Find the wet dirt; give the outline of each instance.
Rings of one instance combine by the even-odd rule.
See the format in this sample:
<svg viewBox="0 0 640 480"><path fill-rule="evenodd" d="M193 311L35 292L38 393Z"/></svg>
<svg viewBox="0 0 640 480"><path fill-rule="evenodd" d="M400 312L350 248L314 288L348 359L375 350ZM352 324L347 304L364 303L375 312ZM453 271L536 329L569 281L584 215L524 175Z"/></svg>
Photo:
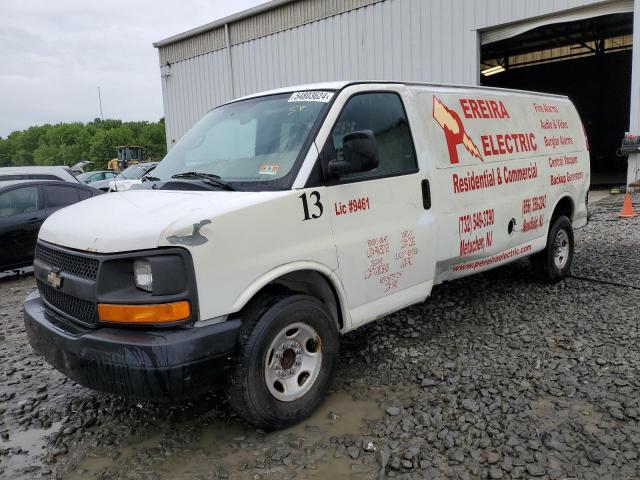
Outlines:
<svg viewBox="0 0 640 480"><path fill-rule="evenodd" d="M164 478L180 479L201 476L221 475L240 480L255 478L254 464L266 461L266 456L281 458L283 465L300 464L298 468L307 470L307 478L331 478L335 480L354 477L348 455L330 456L319 447L329 439L340 437L359 437L371 434L368 424L381 419L384 412L381 406L384 402L382 392L373 390L366 399L355 399L347 393L339 392L331 394L320 408L306 421L289 429L267 433L237 421L225 422L205 416L177 431L171 430L121 448L114 449L102 454L97 451L89 452L65 478L72 480L97 479L107 474L110 478L124 476L128 469L128 465L147 461L154 472ZM178 446L172 440L178 434L185 442ZM273 475L284 474L285 469L271 469ZM375 443L371 442L370 449L375 448Z"/></svg>
<svg viewBox="0 0 640 480"><path fill-rule="evenodd" d="M640 243L640 218L619 221L620 198L607 198L592 205L590 225L576 232L576 254L570 278L552 286L534 281L525 260L486 273L436 287L428 302L405 309L342 337L337 378L328 400L313 417L289 430L269 433L250 427L237 416L222 394L210 394L193 401L168 404L141 403L92 391L70 381L33 353L25 334L22 318L22 301L35 286L33 276L15 275L0 279L0 480L33 478L106 480L223 479L365 479L486 478L521 479L526 478L611 480L640 478L640 352L637 345L640 338L640 265L635 254Z"/></svg>
<svg viewBox="0 0 640 480"><path fill-rule="evenodd" d="M21 431L13 432L10 437L0 442L0 449L15 453L7 458L4 475L8 478L29 472L30 468L33 464L33 457L41 456L45 454L48 440L50 435L59 431L61 424L57 423L48 428L44 429L30 429ZM39 469L35 466L35 470Z"/></svg>

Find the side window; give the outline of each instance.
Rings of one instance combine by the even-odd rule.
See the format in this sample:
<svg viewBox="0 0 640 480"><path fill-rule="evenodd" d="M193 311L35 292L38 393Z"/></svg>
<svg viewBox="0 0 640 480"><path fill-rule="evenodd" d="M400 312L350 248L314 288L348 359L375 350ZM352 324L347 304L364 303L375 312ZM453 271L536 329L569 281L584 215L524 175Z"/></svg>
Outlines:
<svg viewBox="0 0 640 480"><path fill-rule="evenodd" d="M8 174L0 176L0 180L6 181L15 180L63 180L55 175L45 174Z"/></svg>
<svg viewBox="0 0 640 480"><path fill-rule="evenodd" d="M63 180L58 177L54 175L44 174L11 174L9 175L4 175L0 176L0 180L8 180L6 181L13 180Z"/></svg>
<svg viewBox="0 0 640 480"><path fill-rule="evenodd" d="M39 202L38 187L32 186L34 187L23 187L8 191L0 194L0 218L6 218L22 214L37 212L40 208Z"/></svg>
<svg viewBox="0 0 640 480"><path fill-rule="evenodd" d="M348 100L331 132L331 138L336 155L340 156L343 148L343 140L346 135L356 131L369 130L373 131L379 148L380 160L379 166L372 171L342 176L341 181L371 178L400 174L416 171L418 167L409 125L403 105L397 93L368 93L355 95Z"/></svg>
<svg viewBox="0 0 640 480"><path fill-rule="evenodd" d="M70 205L79 201L79 198L77 190L71 187L61 186L45 186L46 196L46 204L47 208L58 208Z"/></svg>
<svg viewBox="0 0 640 480"><path fill-rule="evenodd" d="M59 181L63 179L54 175L42 174L35 174L27 176L29 179L46 180L55 180Z"/></svg>
<svg viewBox="0 0 640 480"><path fill-rule="evenodd" d="M77 191L80 199L80 201L85 200L93 196L91 191L86 190L82 189L78 189Z"/></svg>

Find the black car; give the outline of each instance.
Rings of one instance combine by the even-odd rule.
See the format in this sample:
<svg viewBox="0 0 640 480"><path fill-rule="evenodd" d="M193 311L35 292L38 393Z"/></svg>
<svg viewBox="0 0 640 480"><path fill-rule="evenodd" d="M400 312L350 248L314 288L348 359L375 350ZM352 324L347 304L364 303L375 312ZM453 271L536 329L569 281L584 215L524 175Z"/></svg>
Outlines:
<svg viewBox="0 0 640 480"><path fill-rule="evenodd" d="M35 246L39 230L45 219L54 212L64 207L103 193L103 192L85 185L61 181L23 180L0 182L0 271L24 267L32 264Z"/></svg>

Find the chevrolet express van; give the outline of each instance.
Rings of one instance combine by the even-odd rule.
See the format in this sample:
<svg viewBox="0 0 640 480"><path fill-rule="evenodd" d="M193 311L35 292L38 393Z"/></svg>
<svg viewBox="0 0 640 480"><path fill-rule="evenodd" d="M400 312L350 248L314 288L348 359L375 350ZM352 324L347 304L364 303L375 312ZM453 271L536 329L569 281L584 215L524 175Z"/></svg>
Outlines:
<svg viewBox="0 0 640 480"><path fill-rule="evenodd" d="M536 277L553 283L568 275L574 250L574 230L587 224L587 196L590 173L587 141L576 107L565 97L495 89L406 83L342 82L280 89L246 97L213 109L176 144L140 189L94 198L53 214L41 228L33 267L38 288L24 301L25 326L34 350L71 379L86 387L127 397L160 400L183 399L224 384L231 404L243 418L261 427L281 428L304 419L321 403L332 381L339 356L339 335L428 298L433 286L528 257Z"/></svg>

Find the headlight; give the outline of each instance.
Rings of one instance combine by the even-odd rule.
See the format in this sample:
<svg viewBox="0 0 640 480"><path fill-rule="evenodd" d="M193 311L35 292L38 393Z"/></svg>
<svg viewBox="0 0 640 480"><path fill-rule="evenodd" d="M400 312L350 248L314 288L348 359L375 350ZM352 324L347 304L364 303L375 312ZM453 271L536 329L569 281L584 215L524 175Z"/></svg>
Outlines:
<svg viewBox="0 0 640 480"><path fill-rule="evenodd" d="M140 289L148 292L152 292L153 286L153 278L152 271L150 263L146 260L136 260L134 263L134 276L136 287Z"/></svg>
<svg viewBox="0 0 640 480"><path fill-rule="evenodd" d="M90 256L98 259L99 263L95 288L95 299L99 322L109 324L121 322L152 326L173 326L199 320L198 301L195 272L192 259L188 250L178 247L164 247L155 249L117 254L91 254Z"/></svg>

